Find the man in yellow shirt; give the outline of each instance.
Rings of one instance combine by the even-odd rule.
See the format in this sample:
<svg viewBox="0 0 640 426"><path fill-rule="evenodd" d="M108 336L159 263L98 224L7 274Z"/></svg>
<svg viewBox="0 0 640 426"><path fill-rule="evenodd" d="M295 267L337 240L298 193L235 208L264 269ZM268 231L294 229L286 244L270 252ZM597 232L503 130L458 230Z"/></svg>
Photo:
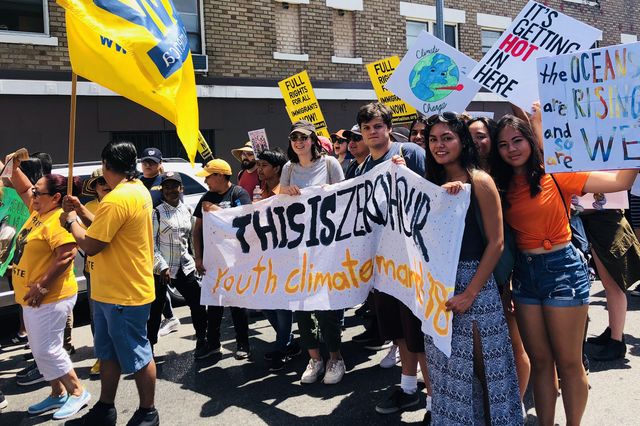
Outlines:
<svg viewBox="0 0 640 426"><path fill-rule="evenodd" d="M84 417L66 423L70 425L115 425L117 415L114 403L120 375L133 373L140 397L140 406L127 425L159 425L159 417L154 405L156 368L146 330L151 303L154 299L152 201L148 191L136 177L136 149L130 142L111 142L102 151L103 177L112 189L101 201L93 222L86 230L78 223L71 196L66 198L64 206L66 214L61 219L86 254L93 257L92 286L91 297L94 302L94 340L96 356L100 361L101 394L99 401Z"/></svg>

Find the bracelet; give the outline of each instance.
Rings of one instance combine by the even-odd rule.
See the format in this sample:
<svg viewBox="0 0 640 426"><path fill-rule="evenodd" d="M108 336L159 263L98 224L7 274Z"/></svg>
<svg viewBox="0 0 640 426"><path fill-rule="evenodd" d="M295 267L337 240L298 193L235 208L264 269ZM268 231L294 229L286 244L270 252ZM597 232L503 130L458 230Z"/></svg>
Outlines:
<svg viewBox="0 0 640 426"><path fill-rule="evenodd" d="M36 289L41 293L39 294L45 295L49 293L49 289L43 287L38 283L37 285L36 283Z"/></svg>

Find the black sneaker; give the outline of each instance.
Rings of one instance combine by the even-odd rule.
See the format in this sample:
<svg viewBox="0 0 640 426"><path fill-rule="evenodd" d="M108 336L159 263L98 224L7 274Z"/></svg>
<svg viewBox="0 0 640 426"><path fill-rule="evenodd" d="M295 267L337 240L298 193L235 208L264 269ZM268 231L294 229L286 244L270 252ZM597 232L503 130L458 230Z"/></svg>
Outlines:
<svg viewBox="0 0 640 426"><path fill-rule="evenodd" d="M30 364L25 368L16 373L16 378L23 378L27 376L31 370L35 369L37 368L37 364L34 362Z"/></svg>
<svg viewBox="0 0 640 426"><path fill-rule="evenodd" d="M81 417L65 422L65 426L115 426L117 419L117 412L114 406L105 404L102 402L98 401L88 412Z"/></svg>
<svg viewBox="0 0 640 426"><path fill-rule="evenodd" d="M296 341L292 341L287 347L286 350L285 355L289 358L300 355L302 351L299 345Z"/></svg>
<svg viewBox="0 0 640 426"><path fill-rule="evenodd" d="M5 398L4 394L0 391L0 412L6 408L8 407L8 402Z"/></svg>
<svg viewBox="0 0 640 426"><path fill-rule="evenodd" d="M371 341L365 345L364 344L364 348L369 350L378 351L390 348L393 344L392 341L385 341L380 339L376 339L372 341Z"/></svg>
<svg viewBox="0 0 640 426"><path fill-rule="evenodd" d="M234 356L236 360L250 359L251 357L251 351L250 347L248 343L244 343L246 344L237 344L237 347L235 353L234 351Z"/></svg>
<svg viewBox="0 0 640 426"><path fill-rule="evenodd" d="M371 315L372 313L370 309L369 304L365 301L359 308L355 310L354 315L360 317L366 317Z"/></svg>
<svg viewBox="0 0 640 426"><path fill-rule="evenodd" d="M267 369L271 372L281 371L284 367L286 362L286 357L281 352L275 351L276 352L272 353L272 358L269 363L269 368Z"/></svg>
<svg viewBox="0 0 640 426"><path fill-rule="evenodd" d="M196 348L194 352L194 357L197 361L208 357L212 355L220 352L220 345L213 345L206 341L197 341Z"/></svg>
<svg viewBox="0 0 640 426"><path fill-rule="evenodd" d="M380 414L391 414L416 405L420 404L420 398L417 391L413 394L407 394L399 387L395 387L393 392L390 396L375 407L376 412Z"/></svg>
<svg viewBox="0 0 640 426"><path fill-rule="evenodd" d="M352 337L352 341L359 343L363 343L378 339L378 336L376 330L369 328L370 329L365 329L365 331L359 334Z"/></svg>
<svg viewBox="0 0 640 426"><path fill-rule="evenodd" d="M16 383L20 386L26 386L36 384L41 382L45 382L44 376L41 374L36 365L36 368L31 369L25 376L17 378Z"/></svg>
<svg viewBox="0 0 640 426"><path fill-rule="evenodd" d="M626 354L626 346L624 336L622 341L611 339L603 346L601 350L593 355L593 359L600 361L611 361L624 358Z"/></svg>
<svg viewBox="0 0 640 426"><path fill-rule="evenodd" d="M127 426L159 426L159 416L158 411L154 408L150 410L145 410L140 408L135 411L131 419L127 422Z"/></svg>
<svg viewBox="0 0 640 426"><path fill-rule="evenodd" d="M27 344L28 342L28 337L26 334L23 336L19 335L21 334L16 333L16 335L11 338L11 343L16 345L23 344Z"/></svg>
<svg viewBox="0 0 640 426"><path fill-rule="evenodd" d="M597 345L601 346L606 345L611 338L611 330L608 326L603 332L603 333L598 336L592 337L587 338L586 342L590 344Z"/></svg>

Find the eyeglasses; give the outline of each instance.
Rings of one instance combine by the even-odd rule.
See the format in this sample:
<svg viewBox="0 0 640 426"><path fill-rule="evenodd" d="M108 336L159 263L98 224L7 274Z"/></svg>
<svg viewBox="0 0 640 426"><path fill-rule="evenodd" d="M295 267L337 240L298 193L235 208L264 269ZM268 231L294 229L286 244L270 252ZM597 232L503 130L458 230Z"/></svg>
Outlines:
<svg viewBox="0 0 640 426"><path fill-rule="evenodd" d="M450 122L459 120L459 118L457 114L453 112L445 112L439 115L438 114L430 116L427 120L427 124L428 126L432 126L437 123L439 122L448 123Z"/></svg>
<svg viewBox="0 0 640 426"><path fill-rule="evenodd" d="M295 134L288 137L291 142L295 142L300 141L305 142L310 138L309 135Z"/></svg>
<svg viewBox="0 0 640 426"><path fill-rule="evenodd" d="M54 195L50 193L40 192L34 188L31 189L31 190L33 197L38 197L42 195L47 195L51 196Z"/></svg>

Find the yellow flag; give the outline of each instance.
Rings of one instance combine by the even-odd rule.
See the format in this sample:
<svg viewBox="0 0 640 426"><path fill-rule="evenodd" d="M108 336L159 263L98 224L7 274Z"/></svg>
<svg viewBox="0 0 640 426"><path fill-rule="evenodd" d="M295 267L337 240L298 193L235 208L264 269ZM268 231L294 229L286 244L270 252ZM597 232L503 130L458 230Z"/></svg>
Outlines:
<svg viewBox="0 0 640 426"><path fill-rule="evenodd" d="M186 30L171 0L56 0L66 11L66 22L69 51L73 71L80 76L97 83L157 113L175 125L179 137L185 148L190 161L194 162L198 144L198 110L194 71Z"/></svg>

